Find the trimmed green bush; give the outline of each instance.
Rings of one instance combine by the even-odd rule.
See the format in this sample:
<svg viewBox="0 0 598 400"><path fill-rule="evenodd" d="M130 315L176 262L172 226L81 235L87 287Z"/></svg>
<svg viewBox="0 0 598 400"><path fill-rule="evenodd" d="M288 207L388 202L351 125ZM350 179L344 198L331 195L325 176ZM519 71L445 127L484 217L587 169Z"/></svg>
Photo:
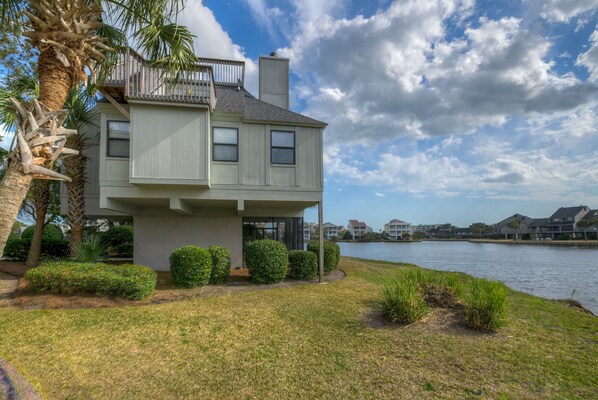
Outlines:
<svg viewBox="0 0 598 400"><path fill-rule="evenodd" d="M270 240L257 240L250 243L246 246L246 263L249 269L252 281L259 284L277 283L282 281L288 273L288 253L284 244L280 241Z"/></svg>
<svg viewBox="0 0 598 400"><path fill-rule="evenodd" d="M53 224L49 224L44 227L42 239L51 240L63 240L64 236L61 229L57 226ZM23 231L21 235L21 239L26 239L31 240L33 235L34 226L29 226Z"/></svg>
<svg viewBox="0 0 598 400"><path fill-rule="evenodd" d="M133 257L133 252L134 230L133 226L127 225L123 225L119 226L110 227L106 232L102 233L101 239L107 245L107 254L112 254L118 257L128 258Z"/></svg>
<svg viewBox="0 0 598 400"><path fill-rule="evenodd" d="M427 305L420 291L418 284L412 280L397 280L392 283L384 287L382 291L382 297L380 304L382 314L395 323L413 323L421 319L427 312Z"/></svg>
<svg viewBox="0 0 598 400"><path fill-rule="evenodd" d="M230 273L231 265L231 254L229 250L224 247L220 246L211 246L207 249L210 253L212 262L212 266L210 279L210 283L217 284L223 283L227 280Z"/></svg>
<svg viewBox="0 0 598 400"><path fill-rule="evenodd" d="M149 268L144 266L128 264L124 265L111 265L98 263L50 262L26 272L25 278L30 288L37 293L44 293L48 292L60 294L87 293L95 294L99 296L116 296L136 300L146 299L154 292L157 281L157 273Z"/></svg>
<svg viewBox="0 0 598 400"><path fill-rule="evenodd" d="M302 280L310 280L316 277L318 268L317 257L313 252L301 250L293 250L289 252L290 274L289 272L290 278Z"/></svg>
<svg viewBox="0 0 598 400"><path fill-rule="evenodd" d="M465 300L468 323L472 327L476 329L495 332L506 323L505 317L506 313L506 296L507 290L504 284L499 282L482 279L473 279L470 283L469 292L465 295Z"/></svg>
<svg viewBox="0 0 598 400"><path fill-rule="evenodd" d="M338 263L340 259L340 248L337 243L335 243L328 241L324 241L324 272L327 274L335 270ZM314 253L318 259L319 263L319 241L312 241L307 245L307 250Z"/></svg>
<svg viewBox="0 0 598 400"><path fill-rule="evenodd" d="M172 279L176 286L185 287L190 288L205 285L209 283L212 269L212 258L209 251L196 246L186 246L178 249L173 252L170 257L170 266Z"/></svg>

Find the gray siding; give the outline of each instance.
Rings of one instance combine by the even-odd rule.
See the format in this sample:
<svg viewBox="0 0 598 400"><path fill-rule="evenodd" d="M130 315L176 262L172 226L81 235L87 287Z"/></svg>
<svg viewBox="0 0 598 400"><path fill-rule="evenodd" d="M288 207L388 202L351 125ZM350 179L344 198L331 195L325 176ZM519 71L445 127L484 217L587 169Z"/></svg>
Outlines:
<svg viewBox="0 0 598 400"><path fill-rule="evenodd" d="M196 184L208 184L208 159L209 155L207 134L208 123L205 109L134 104L131 108L131 183L144 183L153 181L157 183Z"/></svg>

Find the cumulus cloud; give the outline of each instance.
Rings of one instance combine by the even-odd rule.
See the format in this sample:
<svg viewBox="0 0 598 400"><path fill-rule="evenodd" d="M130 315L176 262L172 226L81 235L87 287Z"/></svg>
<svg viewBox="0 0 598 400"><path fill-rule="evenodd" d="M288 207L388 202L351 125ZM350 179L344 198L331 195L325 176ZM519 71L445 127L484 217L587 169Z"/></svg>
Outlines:
<svg viewBox="0 0 598 400"><path fill-rule="evenodd" d="M234 43L228 34L216 19L212 11L202 3L202 0L190 0L183 11L178 17L178 22L188 27L192 34L196 35L195 44L195 52L201 57L231 59L245 61L245 87L252 93L257 93L258 83L258 67L256 62L250 58L246 57L244 51L239 45Z"/></svg>
<svg viewBox="0 0 598 400"><path fill-rule="evenodd" d="M573 18L580 16L581 14L594 12L598 6L595 0L527 0L534 6L540 8L540 15L547 20L551 22L568 22Z"/></svg>
<svg viewBox="0 0 598 400"><path fill-rule="evenodd" d="M590 37L590 42L591 46L587 52L580 54L576 61L576 65L582 66L586 67L590 74L591 79L596 82L598 82L598 29L596 29Z"/></svg>
<svg viewBox="0 0 598 400"><path fill-rule="evenodd" d="M445 0L433 2L408 1L392 3L387 9L367 18L360 16L349 19L320 18L318 25L306 23L289 47L280 49L279 53L290 58L293 71L299 76L306 107L305 112L330 124L327 131L329 143L351 142L369 144L404 136L420 139L433 136L467 133L486 125L502 125L511 117L530 113L572 109L586 102L597 90L595 85L581 82L572 74L559 75L552 68L552 62L546 59L551 43L536 32L522 27L521 20L514 18L491 19L481 18L464 30L464 35L457 37L447 35L447 23L471 12L472 2Z"/></svg>

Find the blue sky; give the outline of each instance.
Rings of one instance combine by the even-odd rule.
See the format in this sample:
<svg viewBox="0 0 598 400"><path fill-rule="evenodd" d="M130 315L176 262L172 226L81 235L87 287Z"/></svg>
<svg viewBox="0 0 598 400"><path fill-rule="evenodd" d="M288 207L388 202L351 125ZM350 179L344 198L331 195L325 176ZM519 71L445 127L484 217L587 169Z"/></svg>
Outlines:
<svg viewBox="0 0 598 400"><path fill-rule="evenodd" d="M378 231L390 219L396 218L419 224L450 222L462 227L478 221L492 223L518 212L535 218L547 216L560 206L585 204L598 209L598 0L408 0L404 1L298 0L190 0L180 19L197 36L196 49L199 56L242 59L246 62L247 88L257 95L257 58L274 50L291 60L291 109L327 122L325 133L325 221L346 225L348 219L360 219ZM316 210L307 210L306 220L316 221Z"/></svg>

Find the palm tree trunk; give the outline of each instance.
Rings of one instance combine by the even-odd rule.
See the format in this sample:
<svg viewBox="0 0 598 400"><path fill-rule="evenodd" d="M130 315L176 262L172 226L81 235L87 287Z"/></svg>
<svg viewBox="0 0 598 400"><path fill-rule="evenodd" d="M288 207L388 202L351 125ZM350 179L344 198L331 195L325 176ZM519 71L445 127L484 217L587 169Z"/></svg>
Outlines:
<svg viewBox="0 0 598 400"><path fill-rule="evenodd" d="M38 65L37 70L39 78L40 88L40 93L38 101L45 105L51 111L57 111L63 107L68 95L70 89L74 84L73 73L72 68L66 68L63 64L57 57L53 48L49 47L45 50L41 51L38 61Z"/></svg>
<svg viewBox="0 0 598 400"><path fill-rule="evenodd" d="M47 211L47 206L36 207L36 213L35 224L31 244L28 255L26 261L26 266L30 268L36 267L38 265L41 253L43 234L45 226L45 219Z"/></svg>
<svg viewBox="0 0 598 400"><path fill-rule="evenodd" d="M36 267L38 265L41 253L42 243L47 211L50 204L50 189L51 182L48 180L34 180L31 186L29 195L33 203L35 216L35 224L31 244L26 262L26 266L30 268Z"/></svg>
<svg viewBox="0 0 598 400"><path fill-rule="evenodd" d="M83 152L85 143L82 136L78 135L71 138L67 141L67 146L75 150L79 150L79 155L63 159L64 165L66 170L66 174L73 180L66 183L68 195L68 221L71 231L71 236L69 245L71 256L76 256L75 252L77 247L82 241L83 231L86 216L85 213L85 172L87 159Z"/></svg>
<svg viewBox="0 0 598 400"><path fill-rule="evenodd" d="M32 175L26 175L21 172L18 164L14 162L10 162L4 177L0 183L0 199L3 199L0 203L0 249L4 250L4 247L9 236L13 225L16 219L22 203L27 193L32 179Z"/></svg>

